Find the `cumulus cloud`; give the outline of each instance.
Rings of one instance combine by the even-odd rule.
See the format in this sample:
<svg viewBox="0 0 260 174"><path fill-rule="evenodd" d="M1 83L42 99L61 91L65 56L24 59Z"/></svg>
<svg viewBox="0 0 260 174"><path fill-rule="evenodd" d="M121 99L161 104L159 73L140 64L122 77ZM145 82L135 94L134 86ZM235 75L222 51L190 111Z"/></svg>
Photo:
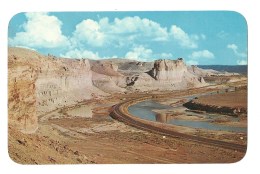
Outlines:
<svg viewBox="0 0 260 174"><path fill-rule="evenodd" d="M141 19L140 17L136 16L134 17L126 17L122 19L115 18L114 22L112 23L110 28L113 33L122 34L131 34L135 33L141 36L142 35L156 41L162 41L167 40L168 35L167 30L167 28L165 28L161 27L159 23L153 21L146 18Z"/></svg>
<svg viewBox="0 0 260 174"><path fill-rule="evenodd" d="M141 45L137 46L133 48L132 49L132 50L126 53L125 58L135 60L139 60L146 61L150 58L152 57L153 51L150 49L148 49Z"/></svg>
<svg viewBox="0 0 260 174"><path fill-rule="evenodd" d="M69 43L67 37L63 35L61 29L62 23L58 18L54 16L48 15L48 13L26 13L25 15L27 19L27 23L26 21L22 26L22 27L24 31L18 32L16 34L13 38L9 38L9 45L14 46L21 46L33 48L52 48L64 46L68 46Z"/></svg>
<svg viewBox="0 0 260 174"><path fill-rule="evenodd" d="M97 21L90 19L86 19L77 24L72 36L70 39L72 47L72 49L78 48L82 49L85 48L89 50L92 47L104 47L121 48L125 49L129 47L133 49L128 51L125 55L126 58L138 60L148 60L153 56L159 58L172 58L172 53L167 53L153 54L153 51L142 46L144 43L151 42L166 42L164 41L176 42L180 45L185 48L197 48L197 44L198 40L207 38L204 34L196 35L190 35L183 31L180 27L172 26L170 31L166 27L162 27L159 23L146 18L141 18L136 16L134 17L125 17L120 19L116 18L110 21L107 17L101 19Z"/></svg>
<svg viewBox="0 0 260 174"><path fill-rule="evenodd" d="M125 46L130 44L138 44L135 42L152 41L176 41L181 46L185 48L197 48L199 39L205 40L207 36L203 34L197 35L190 35L178 26L174 25L169 30L165 27L163 27L158 23L146 18L141 18L136 16L134 17L125 17L121 19L117 18L111 21L107 18L103 18L98 21L87 19L81 22L76 26L76 30L74 31L72 40L74 43L81 42L87 43L92 46L102 46L105 44L112 44L115 46L120 47Z"/></svg>
<svg viewBox="0 0 260 174"><path fill-rule="evenodd" d="M26 20L21 27L22 31L17 32L14 37L9 38L9 46L20 46L47 51L51 49L59 50L63 51L60 56L71 58L80 58L84 57L94 59L101 59L98 53L92 51L107 47L104 49L119 49L123 50L119 54L127 53L124 55L128 58L135 59L150 60L154 58L171 58L174 56L170 53L155 53L150 49L143 46L144 45L154 47L156 44L177 42L183 48L198 48L198 41L206 39L204 34L195 35L188 34L181 28L174 25L169 28L161 26L161 24L155 21L145 18L141 18L137 16L131 17L117 18L110 20L106 17L98 20L89 19L85 19L81 21L75 26L75 30L66 36L61 31L62 23L57 17L48 13L25 13Z"/></svg>
<svg viewBox="0 0 260 174"><path fill-rule="evenodd" d="M186 48L196 48L198 47L197 40L199 40L199 36L197 35L190 35L188 34L183 30L179 27L175 25L173 25L170 30L170 35L173 36L174 39L177 40L179 45Z"/></svg>
<svg viewBox="0 0 260 174"><path fill-rule="evenodd" d="M71 39L74 46L78 43L86 43L90 45L95 47L104 46L104 44L112 44L121 47L129 43L133 43L137 40L143 41L141 40L158 41L163 41L167 40L168 36L167 29L160 26L160 24L146 18L141 18L136 16L134 17L126 17L121 19L117 18L110 22L108 18L103 18L98 21L96 21L89 19L84 20L76 25L76 30L75 30Z"/></svg>
<svg viewBox="0 0 260 174"><path fill-rule="evenodd" d="M132 49L125 54L125 58L134 60L143 61L151 61L155 59L169 59L173 57L174 56L170 53L154 53L152 49L147 48L142 45L135 45Z"/></svg>
<svg viewBox="0 0 260 174"><path fill-rule="evenodd" d="M88 20L84 20L76 26L76 30L74 31L72 40L76 42L84 42L94 46L102 46L105 40L105 33L102 32L100 24L95 21L94 21L90 19L86 19Z"/></svg>
<svg viewBox="0 0 260 174"><path fill-rule="evenodd" d="M235 44L229 44L228 43L227 48L232 50L236 56L243 57L247 57L247 54L242 52L239 52L238 50L238 46Z"/></svg>
<svg viewBox="0 0 260 174"><path fill-rule="evenodd" d="M237 64L240 65L247 65L247 60L237 60Z"/></svg>
<svg viewBox="0 0 260 174"><path fill-rule="evenodd" d="M74 49L76 50L71 50L65 53L66 54L62 54L59 56L66 58L83 58L96 59L100 59L99 55L98 53L94 53L91 51L86 50L82 50Z"/></svg>
<svg viewBox="0 0 260 174"><path fill-rule="evenodd" d="M204 50L200 51L196 51L192 53L189 57L189 58L194 59L204 58L209 59L213 59L215 57L213 53L207 50Z"/></svg>
<svg viewBox="0 0 260 174"><path fill-rule="evenodd" d="M75 30L71 39L73 45L77 45L79 43L86 43L91 46L96 46L94 47L103 46L109 44L118 47L129 46L129 44L138 44L138 42L149 41L157 42L158 41L177 41L178 44L185 48L196 48L198 47L197 43L199 39L206 39L206 36L204 34L196 35L190 35L180 28L175 25L173 25L169 31L169 33L167 27L163 27L158 23L152 20L145 18L141 18L137 16L132 17L125 17L121 19L117 18L111 21L106 17L96 21L89 19L84 20L77 25Z"/></svg>

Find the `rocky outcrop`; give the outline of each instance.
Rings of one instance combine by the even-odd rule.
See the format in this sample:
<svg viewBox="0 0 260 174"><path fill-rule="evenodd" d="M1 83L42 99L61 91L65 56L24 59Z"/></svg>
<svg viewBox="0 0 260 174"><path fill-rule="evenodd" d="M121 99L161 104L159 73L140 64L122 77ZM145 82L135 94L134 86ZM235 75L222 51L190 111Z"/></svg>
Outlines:
<svg viewBox="0 0 260 174"><path fill-rule="evenodd" d="M124 82L124 77L122 76L110 76L93 72L92 82L95 87L106 93L112 94L113 93L123 92L127 89L125 89L126 84Z"/></svg>
<svg viewBox="0 0 260 174"><path fill-rule="evenodd" d="M200 87L206 85L204 78L196 74L190 72L183 59L181 58L175 60L156 60L154 63L150 62L140 62L129 60L119 59L99 60L97 61L91 60L91 70L96 73L93 77L93 84L98 88L109 93L120 92L127 90L133 91L162 90L182 89L196 87Z"/></svg>
<svg viewBox="0 0 260 174"><path fill-rule="evenodd" d="M38 115L52 110L58 108L92 98L95 94L105 94L101 91L92 85L92 72L88 60L53 58L53 56L43 56L34 51L20 48L9 48L8 63L8 100L9 120L9 124L15 126L20 130L26 132L32 132L36 130L38 126Z"/></svg>
<svg viewBox="0 0 260 174"><path fill-rule="evenodd" d="M193 74L196 75L204 77L210 76L216 74L216 71L212 70L204 70L200 68L195 65L190 65L192 66L188 67L188 71Z"/></svg>
<svg viewBox="0 0 260 174"><path fill-rule="evenodd" d="M151 71L151 76L156 80L162 81L166 81L170 80L176 82L181 82L183 78L184 73L187 72L187 68L182 58L180 58L176 60L167 60L163 59L157 60L154 62L154 66L152 70Z"/></svg>
<svg viewBox="0 0 260 174"><path fill-rule="evenodd" d="M91 69L93 73L92 80L93 85L97 88L107 93L116 93L125 91L125 87L126 85L124 82L124 76L119 72L118 71L118 66L117 64L112 62L112 61L107 60L101 61L96 61L92 60L91 63Z"/></svg>
<svg viewBox="0 0 260 174"><path fill-rule="evenodd" d="M65 59L61 59L48 60L44 62L49 65L42 67L36 82L36 88L38 111L43 112L55 109L55 108L60 107L91 98L91 94L95 93L95 89L92 84L92 71L90 70L90 66L88 60Z"/></svg>
<svg viewBox="0 0 260 174"><path fill-rule="evenodd" d="M206 83L203 77L199 76L201 77L198 77L198 81L203 84L205 84Z"/></svg>
<svg viewBox="0 0 260 174"><path fill-rule="evenodd" d="M118 67L119 66L109 61L103 61L105 62L97 61L93 61L91 64L91 70L99 74L101 74L109 76L121 76L123 75L118 72L117 73Z"/></svg>
<svg viewBox="0 0 260 174"><path fill-rule="evenodd" d="M190 73L190 71L188 71L188 68L181 57L176 60L166 60L162 59L154 61L154 66L152 70L148 72L155 80L160 82L161 85L169 85L173 88L184 88L197 87L206 85L206 84L202 76L199 76L195 74Z"/></svg>
<svg viewBox="0 0 260 174"><path fill-rule="evenodd" d="M8 63L8 85L9 91L8 95L9 123L18 127L20 130L28 132L37 130L37 116L52 110L86 100L91 98L114 93L132 91L166 90L192 88L205 85L204 79L197 75L189 72L187 67L182 59L172 60L156 60L153 66L151 62L140 62L118 59L101 60L97 61L84 59L69 59L59 58L50 55L46 56L41 55L34 51L21 48L9 48Z"/></svg>
<svg viewBox="0 0 260 174"><path fill-rule="evenodd" d="M36 88L35 83L37 79L37 67L34 66L30 60L31 58L35 58L38 56L35 52L34 56L36 57L31 57L25 60L22 59L13 49L9 49L8 62L8 113L9 115L8 120L9 126L12 126L19 130L27 133L34 132L38 127L38 118L36 114ZM19 48L19 54L26 57L29 56L25 50Z"/></svg>
<svg viewBox="0 0 260 174"><path fill-rule="evenodd" d="M229 115L234 116L238 116L242 114L247 114L247 109L242 107L236 107L218 106L206 104L197 103L197 102L192 100L182 105L189 109L194 110L205 111L211 113L217 113Z"/></svg>

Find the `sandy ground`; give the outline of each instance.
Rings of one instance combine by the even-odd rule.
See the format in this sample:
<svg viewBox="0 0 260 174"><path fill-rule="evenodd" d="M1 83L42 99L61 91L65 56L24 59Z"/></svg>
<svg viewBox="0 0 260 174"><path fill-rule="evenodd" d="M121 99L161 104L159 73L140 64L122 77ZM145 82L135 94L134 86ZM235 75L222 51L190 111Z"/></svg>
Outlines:
<svg viewBox="0 0 260 174"><path fill-rule="evenodd" d="M199 97L196 101L197 103L213 105L218 106L236 107L240 107L247 108L247 90L239 90L239 91L223 93L221 94L211 95Z"/></svg>
<svg viewBox="0 0 260 174"><path fill-rule="evenodd" d="M120 102L143 95L152 95L153 93L136 93L132 94L118 94L99 100L93 100L70 107L59 109L47 114L41 116L39 120L39 128L35 134L24 134L15 130L14 128L9 126L9 153L11 158L16 162L24 164L47 164L52 163L63 164L92 163L106 164L123 163L217 163L229 163L236 162L243 158L246 153L214 147L183 140L179 138L166 137L161 135L144 131L134 128L112 119L109 114L113 105ZM180 130L192 133L197 135L219 139L229 139L232 141L241 141L243 145L247 136L238 134L236 136L228 133L224 134L198 130L185 129L180 127ZM201 92L201 88L196 90L177 93L173 95L188 95L192 93Z"/></svg>

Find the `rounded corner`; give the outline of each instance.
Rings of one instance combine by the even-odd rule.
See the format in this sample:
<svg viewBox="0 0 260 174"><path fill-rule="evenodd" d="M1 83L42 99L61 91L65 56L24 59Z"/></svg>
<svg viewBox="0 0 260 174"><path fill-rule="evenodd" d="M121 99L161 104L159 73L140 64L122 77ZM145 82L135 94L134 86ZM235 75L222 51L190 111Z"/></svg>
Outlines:
<svg viewBox="0 0 260 174"><path fill-rule="evenodd" d="M9 160L15 164L16 165L24 165L24 164L19 162L15 159L14 159L10 153L10 149L8 147L8 154Z"/></svg>
<svg viewBox="0 0 260 174"><path fill-rule="evenodd" d="M234 164L235 165L239 163L241 163L241 160L242 162L245 158L247 153L248 148L247 144L245 150L245 151L242 157L239 159L235 161L230 163L230 164Z"/></svg>
<svg viewBox="0 0 260 174"><path fill-rule="evenodd" d="M243 15L244 14L238 11L232 10L233 11L228 11L235 14L239 16L244 20L247 30L248 30L248 25L246 17Z"/></svg>
<svg viewBox="0 0 260 174"><path fill-rule="evenodd" d="M25 14L25 12L17 12L19 13L15 13L10 19L8 23L8 28L10 26L10 22L17 16L23 14Z"/></svg>

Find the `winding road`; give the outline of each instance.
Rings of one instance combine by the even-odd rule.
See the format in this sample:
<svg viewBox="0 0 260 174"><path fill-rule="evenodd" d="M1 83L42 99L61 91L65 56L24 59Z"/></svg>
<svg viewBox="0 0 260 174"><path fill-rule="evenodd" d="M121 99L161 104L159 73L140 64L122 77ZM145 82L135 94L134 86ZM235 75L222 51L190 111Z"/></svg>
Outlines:
<svg viewBox="0 0 260 174"><path fill-rule="evenodd" d="M145 101L143 100L151 99L151 97L139 97L139 98L128 100L113 106L113 110L110 114L111 117L117 120L125 123L131 126L144 130L157 133L168 136L172 137L176 137L179 138L198 143L202 143L208 145L222 148L234 150L242 152L246 152L247 147L246 145L236 144L234 143L211 139L208 138L195 136L182 133L178 132L174 130L174 126L152 121L144 120L129 114L128 109L129 106L140 101Z"/></svg>

